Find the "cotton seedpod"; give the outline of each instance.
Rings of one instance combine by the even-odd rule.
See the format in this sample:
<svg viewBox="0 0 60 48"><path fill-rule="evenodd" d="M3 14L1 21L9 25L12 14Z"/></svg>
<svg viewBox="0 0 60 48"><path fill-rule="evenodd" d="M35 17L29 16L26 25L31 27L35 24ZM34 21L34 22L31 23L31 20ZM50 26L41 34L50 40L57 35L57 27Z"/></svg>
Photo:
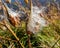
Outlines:
<svg viewBox="0 0 60 48"><path fill-rule="evenodd" d="M15 11L8 7L6 3L4 2L5 7L7 10L9 16L8 17L9 22L14 26L17 27L19 27L20 24L19 13Z"/></svg>
<svg viewBox="0 0 60 48"><path fill-rule="evenodd" d="M30 17L28 23L27 27L28 26L27 30L28 28L28 31L35 33L39 31L40 30L42 30L42 27L46 26L46 20L40 16L40 13L42 13L42 9L38 9L40 8L36 6L32 6L31 16Z"/></svg>
<svg viewBox="0 0 60 48"><path fill-rule="evenodd" d="M9 20L12 25L16 27L19 27L20 23L20 19L19 19L18 15L14 17L15 16L11 15L13 16L9 15Z"/></svg>
<svg viewBox="0 0 60 48"><path fill-rule="evenodd" d="M8 17L11 24L16 27L19 27L20 23L19 14L18 13L11 10L8 10L9 17Z"/></svg>
<svg viewBox="0 0 60 48"><path fill-rule="evenodd" d="M30 0L24 0L27 5L29 1Z"/></svg>

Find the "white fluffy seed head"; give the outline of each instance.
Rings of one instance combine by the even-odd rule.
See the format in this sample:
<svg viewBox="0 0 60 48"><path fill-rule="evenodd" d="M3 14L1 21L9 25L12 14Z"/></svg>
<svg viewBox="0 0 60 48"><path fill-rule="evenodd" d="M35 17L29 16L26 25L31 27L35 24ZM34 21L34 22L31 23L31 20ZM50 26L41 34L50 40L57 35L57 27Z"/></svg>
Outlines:
<svg viewBox="0 0 60 48"><path fill-rule="evenodd" d="M8 12L10 16L14 17L18 15L19 14L15 12L10 9L9 10Z"/></svg>
<svg viewBox="0 0 60 48"><path fill-rule="evenodd" d="M30 18L27 26L28 26L28 31L35 33L42 29L42 27L46 26L46 20L39 15L41 13L42 13L43 10L41 9L38 8L40 7L34 6L33 5Z"/></svg>

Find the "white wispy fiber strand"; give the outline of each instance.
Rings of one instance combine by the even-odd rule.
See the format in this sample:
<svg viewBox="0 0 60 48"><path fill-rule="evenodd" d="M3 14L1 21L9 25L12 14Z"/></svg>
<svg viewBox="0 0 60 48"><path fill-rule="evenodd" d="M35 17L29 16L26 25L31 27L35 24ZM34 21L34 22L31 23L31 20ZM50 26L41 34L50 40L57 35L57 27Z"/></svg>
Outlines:
<svg viewBox="0 0 60 48"><path fill-rule="evenodd" d="M30 18L27 26L28 26L28 31L35 33L42 29L42 27L46 26L46 20L40 16L40 13L42 13L44 9L44 8L43 6L40 10L40 8L36 6L33 6L32 9Z"/></svg>

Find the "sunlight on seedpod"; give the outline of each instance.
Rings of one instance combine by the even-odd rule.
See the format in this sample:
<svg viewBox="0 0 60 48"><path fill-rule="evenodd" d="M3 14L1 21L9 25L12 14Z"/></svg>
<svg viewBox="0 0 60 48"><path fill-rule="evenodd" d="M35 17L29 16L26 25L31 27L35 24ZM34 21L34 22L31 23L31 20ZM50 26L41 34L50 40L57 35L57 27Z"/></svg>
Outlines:
<svg viewBox="0 0 60 48"><path fill-rule="evenodd" d="M13 25L14 26L18 27L19 23L20 25L20 20L18 16L19 16L19 14L12 11L9 11L9 19ZM13 20L13 21L12 22L12 20Z"/></svg>
<svg viewBox="0 0 60 48"><path fill-rule="evenodd" d="M28 24L28 31L35 33L39 31L39 30L43 30L41 29L47 25L46 23L46 20L39 15L40 14L43 12L44 8L43 6L40 10L40 8L36 6L32 6L31 16L30 16Z"/></svg>
<svg viewBox="0 0 60 48"><path fill-rule="evenodd" d="M7 10L9 17L8 15L8 19L13 26L18 27L19 27L20 24L19 13L17 12L13 9L9 8L5 2L3 0L3 3L5 6Z"/></svg>

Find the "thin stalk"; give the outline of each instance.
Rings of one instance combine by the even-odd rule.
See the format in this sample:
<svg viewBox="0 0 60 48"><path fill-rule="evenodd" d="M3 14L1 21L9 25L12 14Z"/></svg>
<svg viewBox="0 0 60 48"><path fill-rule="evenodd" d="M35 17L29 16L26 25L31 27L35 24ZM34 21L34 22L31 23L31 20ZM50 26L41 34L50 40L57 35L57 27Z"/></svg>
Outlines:
<svg viewBox="0 0 60 48"><path fill-rule="evenodd" d="M31 32L27 30L28 29L27 24L28 26L29 19L31 16L32 4L32 0L30 0L30 13L29 15L27 11L28 18L29 17L26 22L26 27L26 31L28 35L28 44L29 48L32 48L31 41L30 42Z"/></svg>
<svg viewBox="0 0 60 48"><path fill-rule="evenodd" d="M30 39L31 35L29 33L28 35L28 40L29 48L32 48L31 41Z"/></svg>
<svg viewBox="0 0 60 48"><path fill-rule="evenodd" d="M32 48L31 41L30 41L31 34L30 33L28 34L28 44L29 44L29 48ZM30 17L31 17L31 12L32 12L32 0L30 0ZM29 31L28 31L29 32Z"/></svg>
<svg viewBox="0 0 60 48"><path fill-rule="evenodd" d="M23 44L19 41L19 39L11 28L10 25L9 26L5 20L3 20L3 22L6 27L12 34L16 39L22 47L23 48L25 48ZM7 8L4 9L4 5L2 6L4 11L4 15L7 16L5 12L8 10L4 10Z"/></svg>
<svg viewBox="0 0 60 48"><path fill-rule="evenodd" d="M19 39L14 32L10 27L5 20L3 22L8 30L9 30L19 43L22 47L23 48L25 48L23 44L19 41Z"/></svg>
<svg viewBox="0 0 60 48"><path fill-rule="evenodd" d="M51 48L55 48L54 47L60 39L59 37L57 40Z"/></svg>

